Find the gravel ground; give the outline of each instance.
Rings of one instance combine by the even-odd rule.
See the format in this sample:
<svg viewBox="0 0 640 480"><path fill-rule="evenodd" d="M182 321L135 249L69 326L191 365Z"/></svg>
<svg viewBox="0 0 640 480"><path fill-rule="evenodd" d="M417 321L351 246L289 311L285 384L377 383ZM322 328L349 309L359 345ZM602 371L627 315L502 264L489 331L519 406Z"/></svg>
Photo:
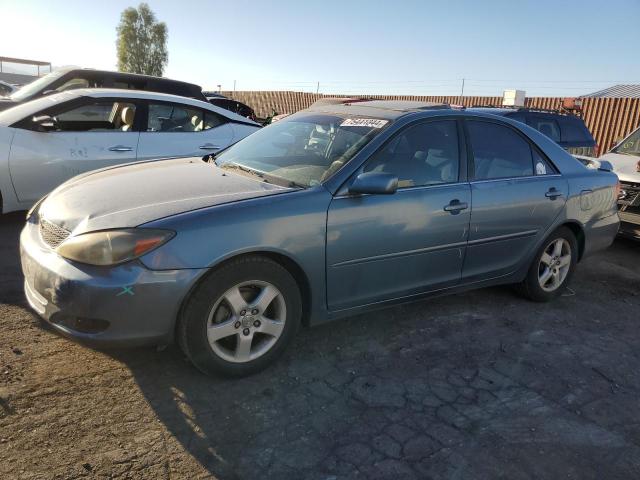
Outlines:
<svg viewBox="0 0 640 480"><path fill-rule="evenodd" d="M394 308L302 331L284 358L267 371L241 381L207 378L190 367L177 347L100 352L84 347L55 335L24 307L17 244L22 215L10 215L0 221L0 478L145 478L294 479L393 478L623 479L640 478L640 244L619 240L608 250L581 263L568 293L553 304L538 305L522 300L508 288L493 288Z"/></svg>

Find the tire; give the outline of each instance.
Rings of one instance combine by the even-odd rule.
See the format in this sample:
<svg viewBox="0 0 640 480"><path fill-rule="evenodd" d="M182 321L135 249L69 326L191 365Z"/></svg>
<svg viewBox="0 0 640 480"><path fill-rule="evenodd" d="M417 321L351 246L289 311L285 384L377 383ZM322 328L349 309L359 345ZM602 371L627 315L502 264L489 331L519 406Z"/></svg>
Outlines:
<svg viewBox="0 0 640 480"><path fill-rule="evenodd" d="M565 227L560 227L547 238L533 259L525 279L519 286L520 292L526 297L533 301L540 302L548 302L562 294L572 277L577 263L578 253L578 244L572 231Z"/></svg>
<svg viewBox="0 0 640 480"><path fill-rule="evenodd" d="M194 289L187 300L178 324L177 334L179 343L184 353L197 368L206 374L236 377L246 376L261 371L275 361L284 351L295 335L301 323L302 307L300 291L294 277L282 266L269 258L258 256L250 256L231 261L212 272Z"/></svg>

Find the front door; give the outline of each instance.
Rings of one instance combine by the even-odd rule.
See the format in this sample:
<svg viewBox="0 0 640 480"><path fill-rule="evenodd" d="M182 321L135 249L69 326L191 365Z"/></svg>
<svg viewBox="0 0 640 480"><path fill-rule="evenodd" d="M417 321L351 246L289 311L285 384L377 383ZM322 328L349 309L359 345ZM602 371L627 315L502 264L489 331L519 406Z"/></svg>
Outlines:
<svg viewBox="0 0 640 480"><path fill-rule="evenodd" d="M109 166L136 160L138 137L139 133L133 129L136 108L135 104L126 101L85 99L82 105L75 103L73 107L52 115L54 119L53 128L48 131L38 131L35 123L29 128L17 128L13 139L9 161L11 179L19 201L26 204L33 203L65 181L81 173ZM30 127L28 122L24 127Z"/></svg>
<svg viewBox="0 0 640 480"><path fill-rule="evenodd" d="M463 272L463 281L468 282L497 277L512 273L528 255L563 209L567 198L568 184L543 154L521 134L508 125L485 121L476 120L466 122L474 161L474 179L471 183L472 211L468 246Z"/></svg>
<svg viewBox="0 0 640 480"><path fill-rule="evenodd" d="M393 195L338 195L330 204L327 223L327 296L329 310L339 310L416 294L457 284L460 279L466 245L471 206L470 186L466 181L466 170L460 160L464 151L459 141L458 122L454 120L437 120L406 127L368 160L361 171L378 171L392 173L399 178L399 190Z"/></svg>
<svg viewBox="0 0 640 480"><path fill-rule="evenodd" d="M159 158L202 156L217 152L227 147L233 142L234 132L230 124L221 116L213 112L188 105L173 103L157 102L159 103L149 103L147 124L140 136L138 155L140 160Z"/></svg>

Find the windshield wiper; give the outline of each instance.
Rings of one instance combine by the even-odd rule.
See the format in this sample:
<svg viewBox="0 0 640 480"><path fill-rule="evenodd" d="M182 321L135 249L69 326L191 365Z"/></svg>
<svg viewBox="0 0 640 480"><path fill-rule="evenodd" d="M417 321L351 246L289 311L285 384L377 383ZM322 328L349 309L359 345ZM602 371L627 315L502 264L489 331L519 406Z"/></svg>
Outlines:
<svg viewBox="0 0 640 480"><path fill-rule="evenodd" d="M264 179L264 174L258 171L249 168L239 164L233 163L228 163L220 166L216 164L216 165L223 169L236 169L246 173L252 174L250 175L255 176ZM215 156L214 158L214 164L215 162Z"/></svg>

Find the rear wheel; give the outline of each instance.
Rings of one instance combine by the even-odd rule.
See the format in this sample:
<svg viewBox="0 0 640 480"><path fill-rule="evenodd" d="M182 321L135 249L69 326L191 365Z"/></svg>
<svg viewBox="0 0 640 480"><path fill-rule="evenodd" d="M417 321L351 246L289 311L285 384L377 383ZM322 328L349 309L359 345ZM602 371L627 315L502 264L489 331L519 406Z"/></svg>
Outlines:
<svg viewBox="0 0 640 480"><path fill-rule="evenodd" d="M206 374L220 374L228 376L244 376L260 371L281 355L294 336L299 326L301 317L301 297L296 281L285 268L270 259L256 256L243 258L230 262L214 272L197 286L187 302L178 327L180 345L193 364Z"/></svg>
<svg viewBox="0 0 640 480"><path fill-rule="evenodd" d="M577 261L578 246L574 235L568 228L561 227L548 237L543 246L536 255L529 269L527 276L520 286L523 294L532 300L540 302L550 301L560 295L567 285L573 274Z"/></svg>

